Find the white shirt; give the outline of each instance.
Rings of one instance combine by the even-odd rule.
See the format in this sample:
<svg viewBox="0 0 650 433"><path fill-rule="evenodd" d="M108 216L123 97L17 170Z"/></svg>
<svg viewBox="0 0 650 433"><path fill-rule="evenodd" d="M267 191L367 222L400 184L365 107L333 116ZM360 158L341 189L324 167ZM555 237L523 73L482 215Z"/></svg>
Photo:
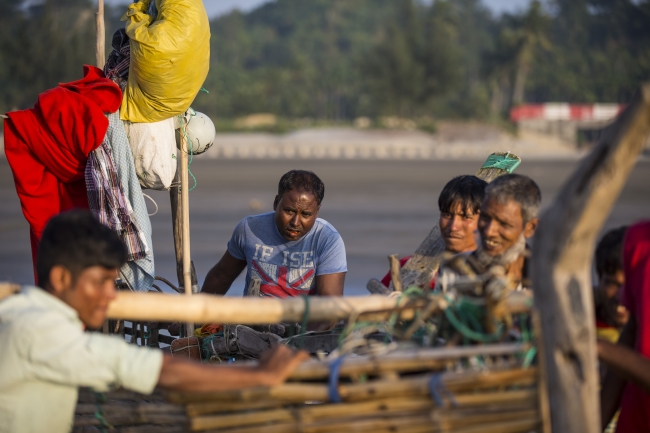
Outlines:
<svg viewBox="0 0 650 433"><path fill-rule="evenodd" d="M38 287L24 287L22 293L10 297L0 302L0 433L66 433L71 431L79 386L90 387L99 392L120 386L141 393L148 394L152 392L159 379L163 356L162 351L130 345L120 338L94 333L84 332L83 325L74 309Z"/></svg>

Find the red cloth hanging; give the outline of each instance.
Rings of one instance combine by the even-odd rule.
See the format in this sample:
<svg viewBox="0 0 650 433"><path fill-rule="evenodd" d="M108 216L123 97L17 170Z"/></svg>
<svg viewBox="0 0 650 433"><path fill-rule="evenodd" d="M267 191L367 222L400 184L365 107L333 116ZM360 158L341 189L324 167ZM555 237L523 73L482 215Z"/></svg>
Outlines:
<svg viewBox="0 0 650 433"><path fill-rule="evenodd" d="M40 94L34 108L8 113L5 122L5 153L12 170L23 213L30 225L30 234L33 261L35 266L39 241L47 221L56 214L74 208L88 208L84 172L88 155L103 142L109 123L104 113L113 113L120 108L122 97L121 90L96 67L83 65L84 78L75 82L61 84L57 87Z"/></svg>

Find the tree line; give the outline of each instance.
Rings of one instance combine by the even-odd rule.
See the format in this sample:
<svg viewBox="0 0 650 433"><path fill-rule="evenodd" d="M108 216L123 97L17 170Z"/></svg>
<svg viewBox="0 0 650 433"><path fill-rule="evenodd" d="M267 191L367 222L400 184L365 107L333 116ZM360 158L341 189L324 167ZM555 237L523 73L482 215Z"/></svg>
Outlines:
<svg viewBox="0 0 650 433"><path fill-rule="evenodd" d="M542 5L536 0L520 13L495 16L480 0L308 0L276 0L247 13L234 12L211 21L211 70L204 86L210 93L198 96L193 107L217 118L233 118L252 113L272 113L281 117L338 120L381 116L492 119L505 119L511 106L527 102L563 101L576 103L627 102L638 85L650 76L650 0L549 0ZM90 0L46 0L36 5L20 0L0 0L0 112L32 106L39 92L63 82L79 78L82 64L94 62L94 2ZM113 32L119 27L124 7L107 7L107 49Z"/></svg>

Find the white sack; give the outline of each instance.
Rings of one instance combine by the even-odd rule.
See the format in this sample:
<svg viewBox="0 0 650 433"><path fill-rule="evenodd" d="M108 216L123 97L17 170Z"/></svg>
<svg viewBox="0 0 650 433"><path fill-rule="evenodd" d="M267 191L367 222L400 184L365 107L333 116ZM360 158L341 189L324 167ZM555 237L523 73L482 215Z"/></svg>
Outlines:
<svg viewBox="0 0 650 433"><path fill-rule="evenodd" d="M146 189L163 190L169 189L175 175L177 167L175 134L173 117L163 121L150 123L133 123L125 121L125 128L133 155L137 177L142 187Z"/></svg>

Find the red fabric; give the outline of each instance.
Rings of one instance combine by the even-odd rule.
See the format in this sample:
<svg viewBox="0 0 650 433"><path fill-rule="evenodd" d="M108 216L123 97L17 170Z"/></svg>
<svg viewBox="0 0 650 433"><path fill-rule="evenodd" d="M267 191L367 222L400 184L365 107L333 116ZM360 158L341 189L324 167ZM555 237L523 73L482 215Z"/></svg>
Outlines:
<svg viewBox="0 0 650 433"><path fill-rule="evenodd" d="M642 356L650 358L650 221L635 224L627 231L623 254L623 260L625 276L625 283L622 293L622 303L631 313L630 320L636 320L637 324L636 349ZM616 431L621 433L650 432L650 394L646 393L641 387L628 382L625 389L621 404L621 411Z"/></svg>
<svg viewBox="0 0 650 433"><path fill-rule="evenodd" d="M119 87L110 80L106 79L100 69L84 64L84 79L64 84L40 94L34 108L10 113L5 121L5 153L13 172L17 192L20 199L23 212L31 228L30 238L32 246L32 255L35 264L39 240L47 221L53 216L63 211L74 208L88 208L84 172L88 154L102 143L108 127L108 121L104 113L112 113L119 109L122 97Z"/></svg>
<svg viewBox="0 0 650 433"><path fill-rule="evenodd" d="M390 271L382 278L381 282L384 286L389 287L391 282L391 280ZM402 268L411 257L412 256L407 256L401 259L400 260L400 268ZM430 283L430 288L432 289L435 287L436 283L436 278L433 278Z"/></svg>

